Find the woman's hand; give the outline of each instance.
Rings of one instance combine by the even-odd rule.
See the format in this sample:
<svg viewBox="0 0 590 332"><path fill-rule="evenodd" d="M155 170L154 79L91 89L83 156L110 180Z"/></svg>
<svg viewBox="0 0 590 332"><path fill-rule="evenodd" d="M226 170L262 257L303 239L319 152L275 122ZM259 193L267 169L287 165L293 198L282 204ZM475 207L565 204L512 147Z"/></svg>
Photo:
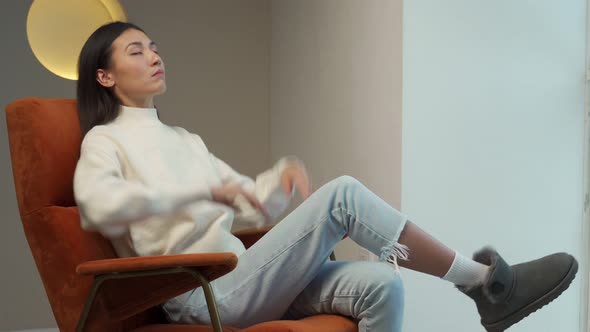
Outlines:
<svg viewBox="0 0 590 332"><path fill-rule="evenodd" d="M224 185L217 187L211 189L211 192L213 201L236 208L235 201L236 203L236 197L241 196L245 198L251 206L262 213L266 216L268 215L267 211L255 196L255 195L245 191L242 187L237 184L224 184Z"/></svg>
<svg viewBox="0 0 590 332"><path fill-rule="evenodd" d="M281 186L283 190L287 195L291 194L293 187L297 189L301 196L303 200L307 199L311 193L311 182L304 166L300 162L294 161L288 161L287 165L284 169L281 175Z"/></svg>

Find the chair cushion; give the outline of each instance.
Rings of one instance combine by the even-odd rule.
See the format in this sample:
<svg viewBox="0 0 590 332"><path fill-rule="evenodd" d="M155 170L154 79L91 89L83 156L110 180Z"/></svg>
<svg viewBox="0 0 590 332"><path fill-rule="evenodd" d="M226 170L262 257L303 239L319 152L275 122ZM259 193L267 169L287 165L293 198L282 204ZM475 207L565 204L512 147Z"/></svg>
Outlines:
<svg viewBox="0 0 590 332"><path fill-rule="evenodd" d="M230 327L224 327L224 332L232 332L236 331L247 332L357 332L358 328L357 323L350 319L342 316L330 315L315 315L296 321L288 320L274 321L262 323L242 330ZM192 325L152 325L136 329L130 332L212 332L213 330L210 326Z"/></svg>
<svg viewBox="0 0 590 332"><path fill-rule="evenodd" d="M267 322L263 323L241 330L243 332L358 332L358 326L356 322L347 317L334 315L315 315L300 320L292 321L287 320Z"/></svg>
<svg viewBox="0 0 590 332"><path fill-rule="evenodd" d="M184 325L162 324L158 324L154 325L145 326L128 332L213 332L213 328L209 326L195 325ZM239 329L225 326L223 326L224 332L236 332L240 331Z"/></svg>

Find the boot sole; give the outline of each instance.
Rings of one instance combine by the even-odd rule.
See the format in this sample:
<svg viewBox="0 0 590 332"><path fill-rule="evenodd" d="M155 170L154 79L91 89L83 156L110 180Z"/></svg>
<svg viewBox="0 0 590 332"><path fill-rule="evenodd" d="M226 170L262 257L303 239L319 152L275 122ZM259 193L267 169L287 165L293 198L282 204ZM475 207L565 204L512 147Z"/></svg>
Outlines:
<svg viewBox="0 0 590 332"><path fill-rule="evenodd" d="M570 285L575 278L578 268L578 262L574 259L569 271L560 283L550 291L540 298L501 321L491 324L484 324L484 326L488 332L502 332L551 302L561 295Z"/></svg>

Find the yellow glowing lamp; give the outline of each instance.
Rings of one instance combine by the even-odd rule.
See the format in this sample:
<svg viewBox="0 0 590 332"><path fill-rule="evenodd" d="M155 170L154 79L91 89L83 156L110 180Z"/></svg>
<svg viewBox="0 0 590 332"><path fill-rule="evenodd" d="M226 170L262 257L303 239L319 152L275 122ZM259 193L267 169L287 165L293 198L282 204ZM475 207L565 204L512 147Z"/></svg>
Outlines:
<svg viewBox="0 0 590 332"><path fill-rule="evenodd" d="M84 43L97 28L106 23L116 21L127 21L125 12L118 0L34 0L29 10L27 20L27 36L29 44L34 54L41 64L53 73L64 78L73 80L77 80L77 63L79 54Z"/></svg>

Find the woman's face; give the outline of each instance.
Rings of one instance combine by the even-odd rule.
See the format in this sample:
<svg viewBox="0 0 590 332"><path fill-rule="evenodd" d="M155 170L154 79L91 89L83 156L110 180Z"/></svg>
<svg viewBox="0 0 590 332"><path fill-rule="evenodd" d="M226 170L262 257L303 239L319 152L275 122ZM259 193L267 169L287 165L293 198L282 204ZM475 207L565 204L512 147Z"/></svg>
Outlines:
<svg viewBox="0 0 590 332"><path fill-rule="evenodd" d="M156 45L143 32L133 29L128 29L113 41L112 47L111 68L107 69L99 69L97 72L97 81L102 85L108 88L111 88L119 100L123 105L139 107L153 107L153 97L166 92L166 86L164 70L164 63L158 54Z"/></svg>

